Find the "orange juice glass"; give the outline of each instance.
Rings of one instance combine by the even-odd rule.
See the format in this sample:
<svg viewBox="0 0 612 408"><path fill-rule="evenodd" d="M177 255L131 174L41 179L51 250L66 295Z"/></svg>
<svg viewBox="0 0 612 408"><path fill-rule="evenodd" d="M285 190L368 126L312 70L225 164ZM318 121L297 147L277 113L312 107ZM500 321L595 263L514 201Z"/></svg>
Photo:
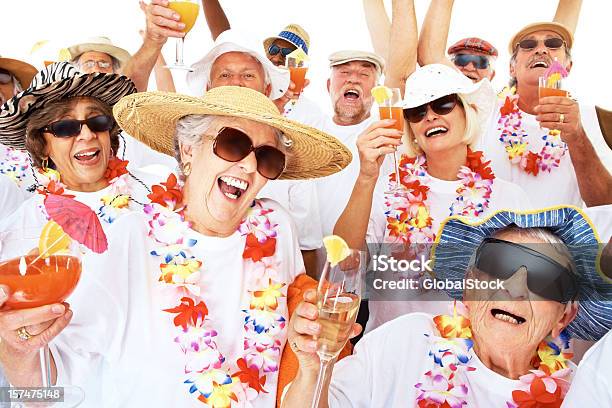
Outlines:
<svg viewBox="0 0 612 408"><path fill-rule="evenodd" d="M558 80L551 84L549 84L546 77L539 77L539 84L538 93L540 98L551 96L563 96L563 97L567 96L567 91L562 89L562 81Z"/></svg>
<svg viewBox="0 0 612 408"><path fill-rule="evenodd" d="M199 6L197 3L186 1L171 1L168 6L169 8L173 10L181 16L180 22L184 23L185 27L182 31L187 34L191 30L195 23L199 12Z"/></svg>
<svg viewBox="0 0 612 408"><path fill-rule="evenodd" d="M383 106L379 106L379 115L381 120L386 119L395 119L396 123L388 127L403 131L404 120L403 115L403 111L402 107L394 106L389 107Z"/></svg>
<svg viewBox="0 0 612 408"><path fill-rule="evenodd" d="M309 68L305 67L289 67L290 76L290 80L294 83L295 87L293 91L295 95L299 97L304 88L305 84L306 74Z"/></svg>

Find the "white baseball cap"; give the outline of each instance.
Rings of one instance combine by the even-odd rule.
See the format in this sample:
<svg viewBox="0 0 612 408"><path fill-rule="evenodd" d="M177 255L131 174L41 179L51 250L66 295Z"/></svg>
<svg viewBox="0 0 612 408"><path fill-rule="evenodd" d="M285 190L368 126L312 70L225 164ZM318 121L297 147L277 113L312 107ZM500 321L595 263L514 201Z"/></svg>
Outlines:
<svg viewBox="0 0 612 408"><path fill-rule="evenodd" d="M249 54L259 61L269 77L271 85L271 90L270 99L274 100L283 96L289 88L290 80L290 76L288 71L277 67L260 52L255 50L261 50L261 43L256 41L253 36L249 36L234 29L230 29L225 31L218 36L212 49L200 60L192 65L193 72L189 72L186 77L188 86L194 95L203 96L210 76L210 72L213 64L219 56L229 52L241 52Z"/></svg>

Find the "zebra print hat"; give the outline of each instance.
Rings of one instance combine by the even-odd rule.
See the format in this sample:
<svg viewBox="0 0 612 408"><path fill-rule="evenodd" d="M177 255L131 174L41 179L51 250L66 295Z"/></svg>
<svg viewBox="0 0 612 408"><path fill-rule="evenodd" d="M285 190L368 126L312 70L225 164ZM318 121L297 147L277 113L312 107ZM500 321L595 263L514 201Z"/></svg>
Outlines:
<svg viewBox="0 0 612 408"><path fill-rule="evenodd" d="M6 102L0 109L0 143L18 149L25 149L26 131L26 125L32 113L46 106L51 103L77 96L88 96L98 99L112 107L122 97L136 92L135 86L130 79L123 75L98 73L90 74L81 74L74 66L67 62L58 62L50 65L36 74L29 88L25 90Z"/></svg>
<svg viewBox="0 0 612 408"><path fill-rule="evenodd" d="M450 217L442 223L432 254L434 261L434 273L437 278L458 282L463 280L473 254L484 238L489 237L496 231L510 225L515 225L521 228L539 227L549 229L566 244L576 266L578 289L578 314L566 329L572 337L585 340L598 340L612 329L612 281L603 274L598 265L600 254L599 236L590 219L579 208L568 206L560 206L533 211L519 212L504 210L497 212L484 220L472 221L459 217ZM446 291L454 299L462 299L462 291L454 288Z"/></svg>

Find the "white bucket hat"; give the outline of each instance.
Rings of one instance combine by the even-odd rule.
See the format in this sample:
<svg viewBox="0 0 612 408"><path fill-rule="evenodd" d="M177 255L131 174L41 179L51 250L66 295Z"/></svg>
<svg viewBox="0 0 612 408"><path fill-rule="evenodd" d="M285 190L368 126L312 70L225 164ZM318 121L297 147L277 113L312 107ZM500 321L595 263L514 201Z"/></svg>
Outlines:
<svg viewBox="0 0 612 408"><path fill-rule="evenodd" d="M485 131L487 124L496 104L496 95L490 82L487 78L475 83L457 70L448 66L440 64L430 64L419 68L406 79L403 109L412 108L420 106L442 97L453 94L461 94L470 105L476 106L480 135Z"/></svg>
<svg viewBox="0 0 612 408"><path fill-rule="evenodd" d="M288 89L290 81L289 71L278 68L260 52L256 51L261 49L261 43L250 40L254 38L233 29L225 31L218 36L212 49L199 61L192 65L193 72L189 72L186 77L188 86L193 95L200 96L204 94L212 66L216 59L223 54L230 52L241 52L249 54L258 60L262 65L270 80L271 86L271 90L270 99L274 100L283 96Z"/></svg>
<svg viewBox="0 0 612 408"><path fill-rule="evenodd" d="M108 37L90 37L81 43L70 46L68 50L73 60L86 52L92 51L105 53L113 57L119 61L121 68L129 60L131 56L129 52L122 48L115 46Z"/></svg>

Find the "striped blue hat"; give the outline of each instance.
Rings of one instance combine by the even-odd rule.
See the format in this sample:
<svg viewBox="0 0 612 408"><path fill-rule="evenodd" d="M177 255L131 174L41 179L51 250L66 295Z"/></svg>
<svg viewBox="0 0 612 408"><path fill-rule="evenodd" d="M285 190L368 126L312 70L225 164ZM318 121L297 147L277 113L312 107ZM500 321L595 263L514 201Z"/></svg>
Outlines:
<svg viewBox="0 0 612 408"><path fill-rule="evenodd" d="M612 281L601 273L598 262L600 254L599 237L590 220L577 208L568 206L543 209L536 212L523 212L501 211L484 220L479 220L474 223L459 217L450 217L441 225L437 240L432 252L434 263L434 271L437 278L458 281L463 280L473 255L484 238L492 236L497 230L513 225L523 228L531 228L540 227L549 229L565 243L573 257L576 266L578 287L578 314L566 329L572 337L587 340L598 340L612 329ZM447 292L455 299L462 299L462 290L454 289Z"/></svg>
<svg viewBox="0 0 612 408"><path fill-rule="evenodd" d="M274 40L278 39L282 39L287 41L294 45L297 48L301 47L307 55L309 50L309 45L310 39L308 34L302 27L297 24L289 24L276 36L265 39L263 43L264 45L264 50L267 51Z"/></svg>

